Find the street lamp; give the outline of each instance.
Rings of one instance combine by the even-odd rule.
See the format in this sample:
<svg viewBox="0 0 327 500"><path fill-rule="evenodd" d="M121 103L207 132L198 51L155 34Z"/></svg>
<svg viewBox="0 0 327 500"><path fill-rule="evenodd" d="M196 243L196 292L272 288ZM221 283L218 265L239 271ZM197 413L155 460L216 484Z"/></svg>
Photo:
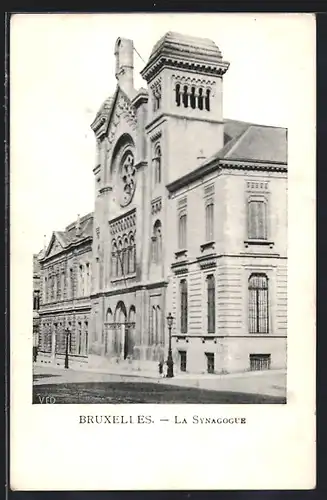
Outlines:
<svg viewBox="0 0 327 500"><path fill-rule="evenodd" d="M174 318L173 317L169 311L167 318L166 317L169 333L169 345L168 349L167 368L167 378L171 378L174 377L173 366L174 364L172 356L171 337L171 331Z"/></svg>
<svg viewBox="0 0 327 500"><path fill-rule="evenodd" d="M66 336L66 342L65 355L65 359L64 368L67 369L69 368L69 359L68 355L69 349L69 341L70 331L67 327L65 330Z"/></svg>

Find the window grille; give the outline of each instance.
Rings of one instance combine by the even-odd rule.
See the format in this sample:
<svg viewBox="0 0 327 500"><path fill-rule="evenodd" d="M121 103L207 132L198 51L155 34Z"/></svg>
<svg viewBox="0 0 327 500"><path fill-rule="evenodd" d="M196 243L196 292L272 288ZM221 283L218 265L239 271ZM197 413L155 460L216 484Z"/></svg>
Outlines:
<svg viewBox="0 0 327 500"><path fill-rule="evenodd" d="M250 363L250 370L253 371L258 371L269 370L271 365L271 354L251 354L249 355Z"/></svg>
<svg viewBox="0 0 327 500"><path fill-rule="evenodd" d="M268 277L264 274L252 274L249 279L248 285L249 299L249 332L255 334L265 334L269 333L269 318L268 295Z"/></svg>

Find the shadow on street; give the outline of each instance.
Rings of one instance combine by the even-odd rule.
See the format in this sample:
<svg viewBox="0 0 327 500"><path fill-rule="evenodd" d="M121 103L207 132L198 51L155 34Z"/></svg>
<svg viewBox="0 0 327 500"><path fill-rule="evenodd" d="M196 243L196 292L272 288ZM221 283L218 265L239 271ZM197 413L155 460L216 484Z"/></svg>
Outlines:
<svg viewBox="0 0 327 500"><path fill-rule="evenodd" d="M138 404L142 403L155 404L286 404L286 397L228 391L222 391L172 386L146 382L88 382L86 383L71 383L39 385L33 387L33 404L39 404L44 401L44 397L51 396L54 403L59 404L99 404L103 403L120 404Z"/></svg>

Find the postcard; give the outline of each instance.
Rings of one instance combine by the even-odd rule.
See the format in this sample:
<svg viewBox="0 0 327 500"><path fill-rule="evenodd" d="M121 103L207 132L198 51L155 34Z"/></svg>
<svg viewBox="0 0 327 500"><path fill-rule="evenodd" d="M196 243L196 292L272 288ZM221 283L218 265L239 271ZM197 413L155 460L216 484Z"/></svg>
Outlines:
<svg viewBox="0 0 327 500"><path fill-rule="evenodd" d="M10 27L11 314L11 488L15 490L73 490L310 489L315 487L315 17L305 14L52 14L13 14Z"/></svg>

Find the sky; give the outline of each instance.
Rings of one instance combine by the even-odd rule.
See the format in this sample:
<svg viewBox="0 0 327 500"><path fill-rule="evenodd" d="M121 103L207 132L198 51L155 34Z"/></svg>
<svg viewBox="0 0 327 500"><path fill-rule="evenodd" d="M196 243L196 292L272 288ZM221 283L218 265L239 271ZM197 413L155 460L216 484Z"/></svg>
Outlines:
<svg viewBox="0 0 327 500"><path fill-rule="evenodd" d="M219 47L230 66L224 77L224 93L223 97L224 117L289 128L292 110L301 104L296 88L298 75L301 68L301 52L307 40L298 36L309 16L298 14L94 14L83 14L15 14L11 22L10 55L10 173L11 223L19 230L29 251L36 253L49 241L54 230L62 230L79 215L83 215L94 210L94 181L92 169L95 165L95 138L90 126L102 102L114 92L116 86L114 48L117 37L133 38L135 48L140 55L134 54L134 80L136 88L147 87L140 74L156 41L169 30L212 39Z"/></svg>

